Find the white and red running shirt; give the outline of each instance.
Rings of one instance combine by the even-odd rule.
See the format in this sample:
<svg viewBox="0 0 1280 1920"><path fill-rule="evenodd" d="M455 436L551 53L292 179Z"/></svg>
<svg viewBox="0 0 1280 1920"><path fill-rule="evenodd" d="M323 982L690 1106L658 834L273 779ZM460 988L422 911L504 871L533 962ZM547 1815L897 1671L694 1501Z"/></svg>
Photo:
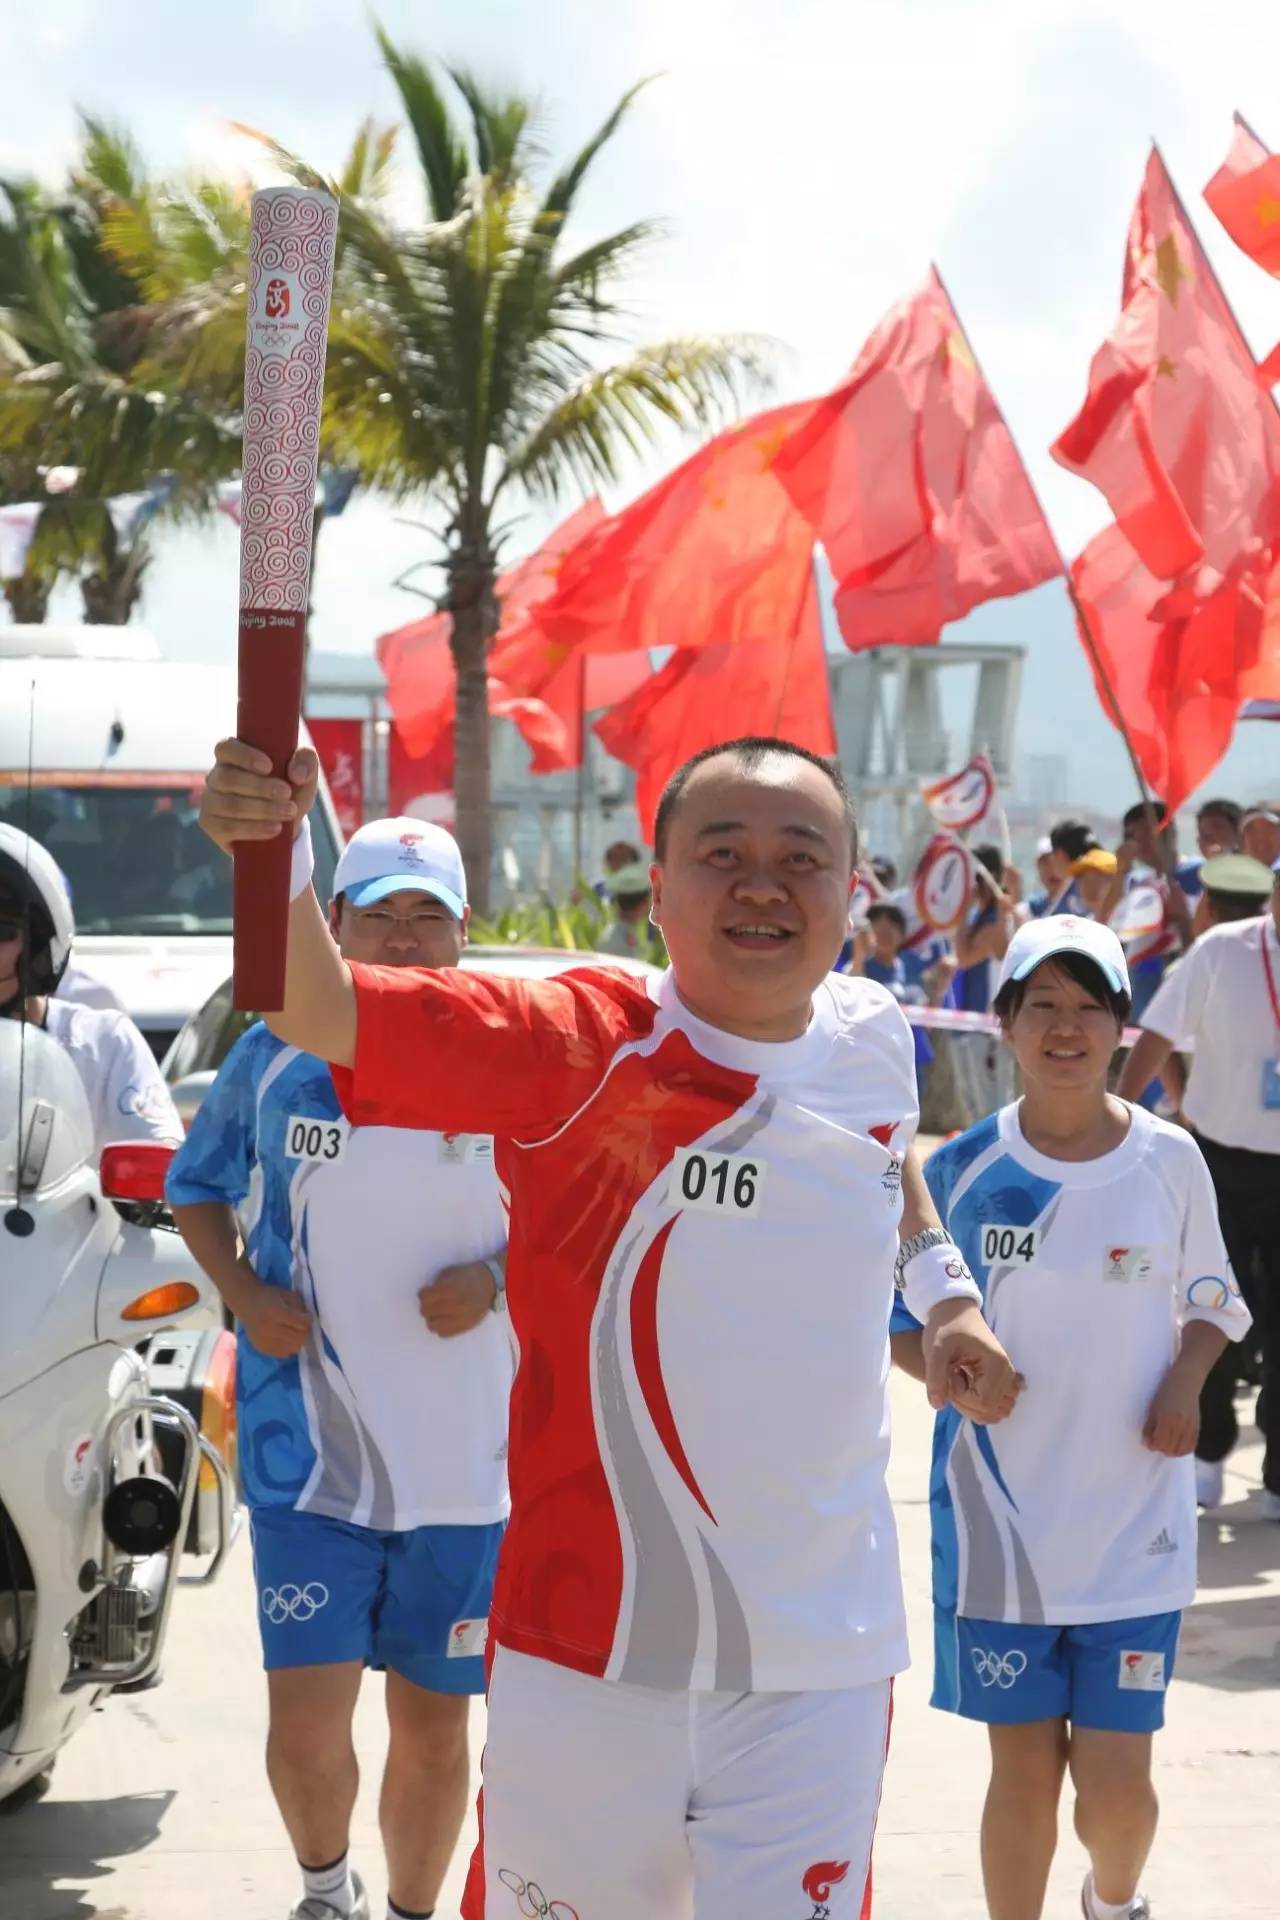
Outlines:
<svg viewBox="0 0 1280 1920"><path fill-rule="evenodd" d="M595 1675L657 1688L736 1691L844 1688L887 1677L908 1663L896 1536L885 1480L889 1438L886 1386L902 1163L918 1122L911 1032L890 994L866 979L831 976L816 992L808 1031L792 1043L755 1043L701 1023L681 1004L670 973L651 984L599 968L542 980L355 966L359 1031L354 1070L333 1075L352 1124L492 1133L511 1224L507 1301L520 1355L509 1424L512 1519L501 1556L491 1626L498 1644Z"/></svg>

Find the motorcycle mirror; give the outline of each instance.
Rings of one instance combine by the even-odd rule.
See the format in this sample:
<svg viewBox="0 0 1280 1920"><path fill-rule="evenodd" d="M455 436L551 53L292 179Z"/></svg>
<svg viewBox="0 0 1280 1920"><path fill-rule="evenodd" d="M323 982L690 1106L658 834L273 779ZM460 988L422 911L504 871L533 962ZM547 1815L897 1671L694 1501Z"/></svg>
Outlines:
<svg viewBox="0 0 1280 1920"><path fill-rule="evenodd" d="M104 1196L114 1200L162 1202L164 1198L165 1180L175 1149L167 1145L151 1142L128 1142L108 1145L103 1151L100 1164L100 1179Z"/></svg>

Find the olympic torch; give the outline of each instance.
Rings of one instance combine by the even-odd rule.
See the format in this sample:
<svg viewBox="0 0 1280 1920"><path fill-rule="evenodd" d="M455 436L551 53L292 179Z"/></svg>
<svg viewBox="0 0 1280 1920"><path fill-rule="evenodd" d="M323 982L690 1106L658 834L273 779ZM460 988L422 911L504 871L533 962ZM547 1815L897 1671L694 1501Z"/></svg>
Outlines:
<svg viewBox="0 0 1280 1920"><path fill-rule="evenodd" d="M243 437L238 663L238 737L270 755L275 775L282 777L296 748L301 707L323 386L338 207L331 195L309 188L262 189L253 196L249 256ZM235 846L233 1002L238 1009L275 1012L283 1002L292 831L287 829L271 840Z"/></svg>

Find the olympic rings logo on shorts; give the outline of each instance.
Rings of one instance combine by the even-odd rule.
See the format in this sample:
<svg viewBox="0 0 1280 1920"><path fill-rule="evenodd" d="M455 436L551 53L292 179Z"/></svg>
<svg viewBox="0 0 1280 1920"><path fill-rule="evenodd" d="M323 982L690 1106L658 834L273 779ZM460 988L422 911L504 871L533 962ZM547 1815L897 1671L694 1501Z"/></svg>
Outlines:
<svg viewBox="0 0 1280 1920"><path fill-rule="evenodd" d="M1027 1657L1023 1651L1015 1649L1005 1655L975 1647L971 1650L974 1668L984 1688L997 1685L1004 1690L1012 1688L1015 1682L1027 1669L1028 1664Z"/></svg>
<svg viewBox="0 0 1280 1920"><path fill-rule="evenodd" d="M261 1598L262 1608L271 1624L278 1626L289 1620L307 1624L328 1602L330 1598L329 1589L321 1582L312 1582L302 1587L289 1582L277 1588L269 1587L263 1590Z"/></svg>
<svg viewBox="0 0 1280 1920"><path fill-rule="evenodd" d="M524 1920L580 1920L576 1910L566 1903L556 1900L549 1902L539 1886L506 1869L500 1869L498 1875L499 1882L515 1894L517 1910Z"/></svg>

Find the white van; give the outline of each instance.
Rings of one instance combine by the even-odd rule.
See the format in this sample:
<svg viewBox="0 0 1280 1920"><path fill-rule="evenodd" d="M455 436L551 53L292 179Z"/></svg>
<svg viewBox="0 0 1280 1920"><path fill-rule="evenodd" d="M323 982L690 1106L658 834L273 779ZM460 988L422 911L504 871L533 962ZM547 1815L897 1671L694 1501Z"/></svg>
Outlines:
<svg viewBox="0 0 1280 1920"><path fill-rule="evenodd" d="M231 971L231 865L198 829L195 811L216 740L234 730L237 700L235 667L164 660L153 637L130 627L0 626L0 819L31 832L57 860L70 884L76 921L75 961L112 991L162 1057L183 1025ZM313 817L317 885L325 898L342 840L324 783Z"/></svg>

